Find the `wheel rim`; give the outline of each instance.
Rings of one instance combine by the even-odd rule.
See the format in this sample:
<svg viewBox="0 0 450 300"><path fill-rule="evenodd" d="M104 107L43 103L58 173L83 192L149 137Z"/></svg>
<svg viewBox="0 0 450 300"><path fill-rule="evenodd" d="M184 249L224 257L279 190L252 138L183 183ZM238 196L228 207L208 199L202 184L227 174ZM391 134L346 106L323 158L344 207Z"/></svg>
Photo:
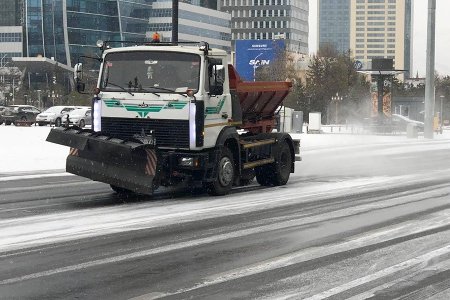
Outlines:
<svg viewBox="0 0 450 300"><path fill-rule="evenodd" d="M219 181L222 186L227 186L232 182L234 173L233 166L231 160L227 157L223 157L220 162L219 169Z"/></svg>

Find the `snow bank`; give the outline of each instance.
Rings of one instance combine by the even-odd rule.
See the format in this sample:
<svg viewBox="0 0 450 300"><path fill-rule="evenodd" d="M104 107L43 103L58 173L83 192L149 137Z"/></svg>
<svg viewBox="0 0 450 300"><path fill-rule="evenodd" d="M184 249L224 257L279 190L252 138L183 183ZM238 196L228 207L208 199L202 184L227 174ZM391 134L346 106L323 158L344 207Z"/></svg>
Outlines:
<svg viewBox="0 0 450 300"><path fill-rule="evenodd" d="M65 169L65 161L69 151L67 147L47 142L45 140L50 130L50 127L41 127L37 126L25 127L8 126L0 125L0 174L55 170L61 171ZM320 134L292 133L293 138L301 139L301 151L313 151L319 149L334 147L349 147L357 145L392 143L406 143L429 142L431 141L420 137L417 139L409 139L404 135L387 136L385 135L368 135L354 134L343 132L339 132L335 129L331 134L331 127L323 127L324 133ZM450 140L450 130L445 130L443 134L435 135L435 140Z"/></svg>

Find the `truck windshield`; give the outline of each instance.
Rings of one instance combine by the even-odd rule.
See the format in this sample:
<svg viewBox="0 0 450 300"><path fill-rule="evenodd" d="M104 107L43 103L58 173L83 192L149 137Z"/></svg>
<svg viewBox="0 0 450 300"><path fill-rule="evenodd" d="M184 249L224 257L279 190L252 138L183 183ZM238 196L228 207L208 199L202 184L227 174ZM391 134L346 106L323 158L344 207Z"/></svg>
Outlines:
<svg viewBox="0 0 450 300"><path fill-rule="evenodd" d="M169 93L172 91L184 91L188 88L198 90L199 86L200 68L200 56L195 54L174 52L150 51L140 51L138 52L130 52L110 53L105 56L101 81L100 88L105 91L121 91L125 90L131 93L143 93L148 92Z"/></svg>

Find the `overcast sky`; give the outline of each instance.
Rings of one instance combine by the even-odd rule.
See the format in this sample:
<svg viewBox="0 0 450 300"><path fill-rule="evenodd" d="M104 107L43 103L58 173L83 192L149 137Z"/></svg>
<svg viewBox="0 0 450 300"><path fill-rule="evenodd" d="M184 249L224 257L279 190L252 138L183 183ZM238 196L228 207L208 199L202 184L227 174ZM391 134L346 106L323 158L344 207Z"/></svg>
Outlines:
<svg viewBox="0 0 450 300"><path fill-rule="evenodd" d="M450 18L450 0L436 0L436 57L435 70L441 75L450 75L450 21L446 18ZM418 71L420 77L425 77L426 71L427 17L428 19L428 0L414 0L414 22L413 27L414 31L413 42L413 71L414 77ZM310 0L310 15L309 19L310 29L309 46L312 53L316 52L317 44L317 0Z"/></svg>

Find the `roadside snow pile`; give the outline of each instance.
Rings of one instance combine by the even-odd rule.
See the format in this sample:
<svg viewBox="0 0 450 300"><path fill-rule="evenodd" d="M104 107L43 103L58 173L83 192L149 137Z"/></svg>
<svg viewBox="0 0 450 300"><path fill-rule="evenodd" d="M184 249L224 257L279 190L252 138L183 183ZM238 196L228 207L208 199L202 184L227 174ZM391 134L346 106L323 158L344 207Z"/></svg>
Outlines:
<svg viewBox="0 0 450 300"><path fill-rule="evenodd" d="M58 170L60 171L65 169L65 161L69 151L68 147L63 146L51 143L45 141L51 127L37 127L39 126L24 127L8 126L2 125L0 128L0 138L1 142L0 153L0 173L24 172L42 170Z"/></svg>
<svg viewBox="0 0 450 300"><path fill-rule="evenodd" d="M26 127L6 126L1 124L0 129L0 174L55 170L60 172L65 169L65 161L69 151L68 147L62 146L45 141L51 127L40 127L36 126ZM292 133L292 137L301 140L301 151L314 151L322 149L349 148L360 145L372 145L391 143L428 143L433 140L428 140L421 137L417 139L407 139L405 135L387 136L361 135L345 133L337 133L325 132L321 134ZM435 135L435 140L450 140L450 131L445 130L443 134Z"/></svg>

